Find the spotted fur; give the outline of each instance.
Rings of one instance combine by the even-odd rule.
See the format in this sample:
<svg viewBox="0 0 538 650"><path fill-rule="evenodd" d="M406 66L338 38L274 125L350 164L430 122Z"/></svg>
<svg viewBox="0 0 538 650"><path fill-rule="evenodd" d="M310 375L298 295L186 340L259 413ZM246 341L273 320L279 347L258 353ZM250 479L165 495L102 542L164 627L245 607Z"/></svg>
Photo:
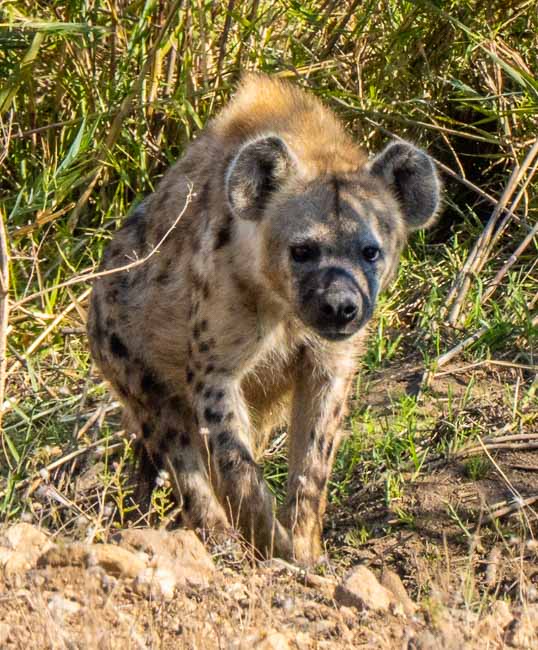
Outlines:
<svg viewBox="0 0 538 650"><path fill-rule="evenodd" d="M88 323L93 358L122 401L142 445L144 469L168 469L187 523L195 527L221 527L233 524L264 554L274 553L306 563L318 560L327 488L333 461L342 437L340 424L377 296L394 275L408 232L430 224L438 206L439 183L429 156L408 143L393 144L370 162L336 118L318 99L287 83L260 75L246 77L232 101L190 146L183 158L169 170L157 188L128 218L105 253L102 269L113 269L153 250L184 209L183 217L158 249L141 267L99 278L94 285ZM289 444L288 495L279 515L259 463L273 429L287 425Z"/></svg>

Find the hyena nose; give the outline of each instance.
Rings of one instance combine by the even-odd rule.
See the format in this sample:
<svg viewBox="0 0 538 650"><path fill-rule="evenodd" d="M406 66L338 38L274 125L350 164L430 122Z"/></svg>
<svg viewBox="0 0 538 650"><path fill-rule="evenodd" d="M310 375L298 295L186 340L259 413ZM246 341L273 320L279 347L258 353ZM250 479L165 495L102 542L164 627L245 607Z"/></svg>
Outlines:
<svg viewBox="0 0 538 650"><path fill-rule="evenodd" d="M356 317L358 310L356 298L348 293L337 292L339 293L325 295L320 308L323 315L327 321L330 321L339 327L343 327L352 321Z"/></svg>

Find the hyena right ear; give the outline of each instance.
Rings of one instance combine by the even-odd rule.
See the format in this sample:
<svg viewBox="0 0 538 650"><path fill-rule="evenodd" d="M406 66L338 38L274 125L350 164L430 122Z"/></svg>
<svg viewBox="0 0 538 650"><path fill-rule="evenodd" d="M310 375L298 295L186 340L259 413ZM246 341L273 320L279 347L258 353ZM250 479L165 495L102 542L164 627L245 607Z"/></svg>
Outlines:
<svg viewBox="0 0 538 650"><path fill-rule="evenodd" d="M409 229L414 230L429 227L435 220L440 200L441 184L431 157L422 150L405 141L393 141L384 150L373 159L369 172L385 181L397 198Z"/></svg>
<svg viewBox="0 0 538 650"><path fill-rule="evenodd" d="M243 146L228 167L225 180L227 200L233 212L242 218L249 220L260 220L270 195L282 184L289 174L294 164L291 153L285 143L278 136L268 136L250 142Z"/></svg>

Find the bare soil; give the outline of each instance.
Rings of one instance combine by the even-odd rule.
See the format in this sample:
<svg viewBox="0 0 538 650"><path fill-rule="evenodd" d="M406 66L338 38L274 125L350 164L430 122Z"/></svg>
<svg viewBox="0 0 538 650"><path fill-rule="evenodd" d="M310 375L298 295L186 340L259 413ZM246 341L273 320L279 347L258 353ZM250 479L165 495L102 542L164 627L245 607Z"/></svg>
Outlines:
<svg viewBox="0 0 538 650"><path fill-rule="evenodd" d="M493 449L483 455L486 468L476 476L469 475L468 455L462 454L409 471L401 498L386 502L383 477L364 481L359 467L351 497L328 508L325 535L327 560L310 573L278 561L257 563L244 545L235 539L206 541L217 568L207 584L177 586L171 599L140 591L132 578L111 575L100 566L54 566L46 564L0 578L0 648L195 648L302 649L318 648L427 649L538 648L538 551L537 534L538 450L514 447ZM379 576L389 568L398 574L417 609L412 615L397 607L384 610L340 606L334 590L348 571L361 563ZM506 377L494 379L488 374L472 388L476 396L468 419L493 432L502 428L509 420L502 398ZM365 399L380 417L399 393L411 391L416 383L412 368L393 377L380 375L370 384ZM432 439L450 435L444 424L442 409L448 393L451 399L466 392L469 383L460 374L456 380L447 375L429 387L433 420ZM69 542L77 535L71 527L53 531L55 541ZM91 472L86 468L85 480L91 485Z"/></svg>

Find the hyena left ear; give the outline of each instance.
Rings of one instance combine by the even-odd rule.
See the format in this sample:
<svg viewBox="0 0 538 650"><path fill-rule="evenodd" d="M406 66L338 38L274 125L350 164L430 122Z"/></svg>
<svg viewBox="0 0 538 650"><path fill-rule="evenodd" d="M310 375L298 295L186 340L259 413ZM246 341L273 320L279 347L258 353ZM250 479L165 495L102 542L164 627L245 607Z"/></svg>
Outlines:
<svg viewBox="0 0 538 650"><path fill-rule="evenodd" d="M371 173L385 181L396 196L401 206L407 224L410 230L425 228L433 224L439 204L441 184L431 157L420 149L406 142L394 141L375 157L370 166Z"/></svg>
<svg viewBox="0 0 538 650"><path fill-rule="evenodd" d="M283 140L276 136L268 136L250 142L243 146L230 164L226 173L226 195L232 211L240 217L249 220L260 220L270 195L280 187L289 174L294 164L289 150Z"/></svg>

